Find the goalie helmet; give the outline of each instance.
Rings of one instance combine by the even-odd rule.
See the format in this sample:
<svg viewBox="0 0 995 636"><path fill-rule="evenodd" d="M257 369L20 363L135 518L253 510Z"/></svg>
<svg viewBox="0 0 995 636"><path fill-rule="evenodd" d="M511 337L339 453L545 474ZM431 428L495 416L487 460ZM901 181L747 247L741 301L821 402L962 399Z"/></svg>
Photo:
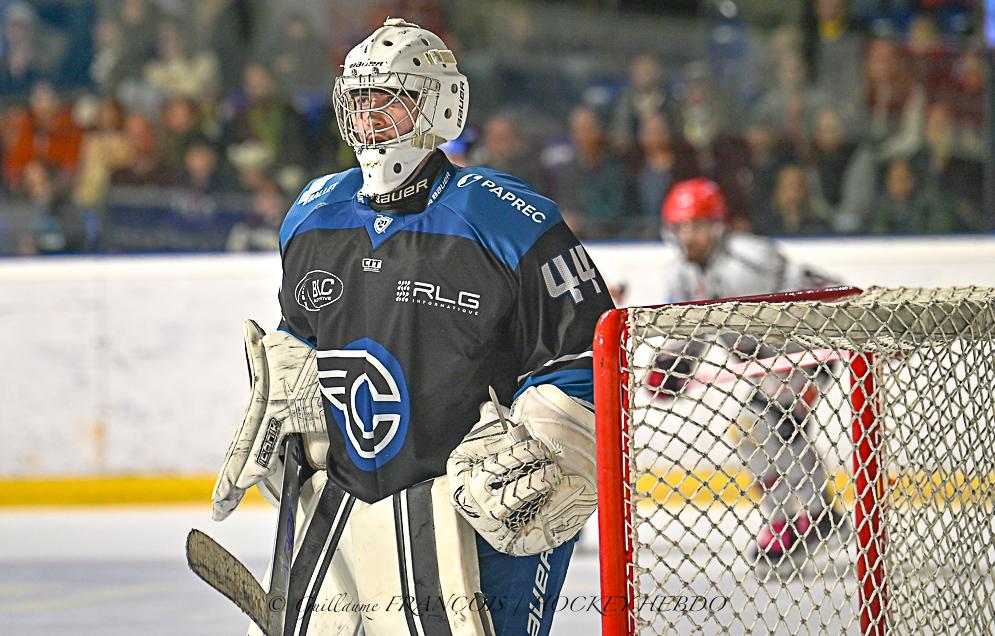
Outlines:
<svg viewBox="0 0 995 636"><path fill-rule="evenodd" d="M401 19L392 18L347 54L341 76L336 79L332 97L338 125L343 139L354 149L362 171L364 183L362 193L366 195L384 194L393 191L407 180L428 154L444 142L457 138L465 126L469 92L467 78L458 71L454 55L436 34Z"/></svg>
<svg viewBox="0 0 995 636"><path fill-rule="evenodd" d="M698 178L680 182L674 185L663 204L661 212L664 222L668 225L672 225L695 221L724 221L727 216L727 207L725 199L716 183L706 178Z"/></svg>

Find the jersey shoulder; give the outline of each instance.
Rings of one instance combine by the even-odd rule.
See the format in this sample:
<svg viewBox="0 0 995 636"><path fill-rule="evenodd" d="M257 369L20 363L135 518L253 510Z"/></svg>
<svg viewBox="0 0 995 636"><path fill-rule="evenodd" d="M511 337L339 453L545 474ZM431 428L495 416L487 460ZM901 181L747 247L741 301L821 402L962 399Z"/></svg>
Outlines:
<svg viewBox="0 0 995 636"><path fill-rule="evenodd" d="M783 266L784 258L775 242L769 238L742 232L730 232L725 239L723 250L730 259L741 262L753 270L763 270L778 269Z"/></svg>
<svg viewBox="0 0 995 636"><path fill-rule="evenodd" d="M325 175L311 180L297 197L286 215L280 231L281 250L316 211L321 210L323 214L336 214L335 206L353 201L362 184L362 176L360 168L356 167L342 172Z"/></svg>
<svg viewBox="0 0 995 636"><path fill-rule="evenodd" d="M452 178L454 182L445 191L437 202L466 223L480 242L514 269L521 258L548 230L562 223L559 208L554 201L538 193L526 182L514 176L481 166L459 168Z"/></svg>

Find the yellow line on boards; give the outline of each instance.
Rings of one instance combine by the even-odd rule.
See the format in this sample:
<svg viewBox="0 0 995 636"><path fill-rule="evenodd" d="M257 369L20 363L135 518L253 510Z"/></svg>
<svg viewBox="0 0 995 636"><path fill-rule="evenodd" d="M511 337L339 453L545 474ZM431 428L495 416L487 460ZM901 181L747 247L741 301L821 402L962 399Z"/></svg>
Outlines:
<svg viewBox="0 0 995 636"><path fill-rule="evenodd" d="M720 503L729 506L758 504L761 492L750 471L737 467L710 469L655 469L637 476L634 501L643 509L654 506L674 509L690 505L704 509ZM912 472L890 474L886 490L889 506L940 509L946 508L957 509L965 505L992 505L995 501L995 474L986 474L955 472ZM851 473L840 469L831 473L827 489L836 502L851 508L856 498L854 479Z"/></svg>
<svg viewBox="0 0 995 636"><path fill-rule="evenodd" d="M79 477L32 479L10 478L0 480L0 507L138 505L208 505L215 480L213 476L163 476ZM760 493L753 476L743 468L733 466L701 469L653 469L637 476L635 498L640 506L655 505L671 508L693 505L704 509L720 503L730 506L758 503ZM890 504L899 506L953 508L968 504L995 505L995 474L952 472L891 474L888 491ZM830 494L843 505L851 507L855 499L853 475L842 469L832 472L829 487ZM256 488L246 492L244 503L251 505L266 504Z"/></svg>
<svg viewBox="0 0 995 636"><path fill-rule="evenodd" d="M209 506L215 478L211 476L166 476L77 477L34 479L9 478L0 480L0 507L133 505L138 504L156 505L167 504L203 504ZM266 504L256 489L252 488L247 492L243 502L251 504Z"/></svg>

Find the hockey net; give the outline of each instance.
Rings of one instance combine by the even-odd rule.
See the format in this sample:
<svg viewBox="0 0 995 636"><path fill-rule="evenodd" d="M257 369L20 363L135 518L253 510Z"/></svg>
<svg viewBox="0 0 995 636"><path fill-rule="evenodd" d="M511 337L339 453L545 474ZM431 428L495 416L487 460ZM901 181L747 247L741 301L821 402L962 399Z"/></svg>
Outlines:
<svg viewBox="0 0 995 636"><path fill-rule="evenodd" d="M995 622L995 400L995 290L975 288L921 289L834 289L712 302L614 310L603 315L595 339L602 609L605 634L990 634Z"/></svg>

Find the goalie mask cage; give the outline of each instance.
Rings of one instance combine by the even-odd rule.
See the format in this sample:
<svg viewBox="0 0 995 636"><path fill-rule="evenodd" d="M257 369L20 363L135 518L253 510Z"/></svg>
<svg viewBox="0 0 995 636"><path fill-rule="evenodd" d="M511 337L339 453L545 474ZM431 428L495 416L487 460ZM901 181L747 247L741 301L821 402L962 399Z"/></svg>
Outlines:
<svg viewBox="0 0 995 636"><path fill-rule="evenodd" d="M995 342L995 289L967 288L927 289L838 287L823 290L609 311L600 319L594 342L603 634L991 634L995 629L995 515Z"/></svg>

